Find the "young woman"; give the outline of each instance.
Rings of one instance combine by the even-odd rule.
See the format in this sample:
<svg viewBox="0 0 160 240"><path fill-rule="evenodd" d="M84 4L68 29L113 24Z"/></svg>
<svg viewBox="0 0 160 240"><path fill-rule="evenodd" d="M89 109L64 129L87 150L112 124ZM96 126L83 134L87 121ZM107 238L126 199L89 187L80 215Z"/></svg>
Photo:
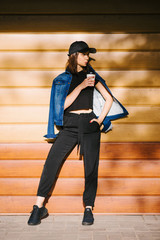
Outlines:
<svg viewBox="0 0 160 240"><path fill-rule="evenodd" d="M68 55L69 57L67 64L66 71L55 78L52 85L50 102L50 106L48 126L48 133L44 136L47 138L57 138L51 148L45 163L41 177L37 193L37 199L36 203L33 207L32 213L28 221L28 225L36 225L40 223L42 218L47 216L48 212L44 205L44 200L48 195L54 183L59 170L63 163L66 157L77 144L78 146L77 151L80 146L80 154L83 155L85 174L85 188L83 194L83 201L85 209L82 224L85 225L89 225L93 224L94 220L92 211L94 206L97 188L98 169L99 161L100 137L100 132L106 132L111 129L111 124L110 120L114 120L128 114L127 110L124 108L112 94L102 78L94 70L89 63L91 59L89 56L90 53L96 53L96 48L90 48L84 41L76 41L71 44ZM86 75L91 72L95 75L95 79ZM56 133L56 126L61 126L60 132Z"/></svg>

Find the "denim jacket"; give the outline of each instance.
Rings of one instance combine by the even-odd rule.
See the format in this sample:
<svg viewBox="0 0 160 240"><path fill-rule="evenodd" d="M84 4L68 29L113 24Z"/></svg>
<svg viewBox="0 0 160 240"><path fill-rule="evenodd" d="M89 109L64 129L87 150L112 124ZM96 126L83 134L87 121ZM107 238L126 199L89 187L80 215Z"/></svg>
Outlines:
<svg viewBox="0 0 160 240"><path fill-rule="evenodd" d="M67 96L72 78L72 74L68 71L66 69L66 71L56 77L53 81L51 90L50 103L49 112L48 127L47 134L43 136L49 139L53 139L56 138L58 134L59 133L55 131L57 125L58 126L63 126L64 104L65 100ZM106 132L112 129L111 119L112 120L114 120L125 116L128 115L128 112L124 107L112 94L105 82L95 70L90 66L90 71L95 74L96 74L96 79L100 81L103 85L106 88L113 98L113 102L111 107L108 113L104 119L102 124L103 124L102 132ZM103 108L105 101L100 92L95 88L94 87L93 98L93 111L96 115L98 119L99 116Z"/></svg>

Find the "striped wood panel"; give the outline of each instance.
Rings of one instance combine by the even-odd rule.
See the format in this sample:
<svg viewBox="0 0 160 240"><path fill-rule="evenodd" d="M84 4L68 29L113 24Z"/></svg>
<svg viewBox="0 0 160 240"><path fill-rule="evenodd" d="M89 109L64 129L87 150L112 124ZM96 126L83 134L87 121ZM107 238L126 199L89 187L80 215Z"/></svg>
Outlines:
<svg viewBox="0 0 160 240"><path fill-rule="evenodd" d="M160 52L156 51L144 52L124 52L120 51L112 52L105 51L107 52L97 52L96 57L95 55L96 61L91 63L93 67L99 69L108 69L112 70L116 69L127 70L125 69L132 70L160 70ZM29 51L24 52L22 51L5 51L7 52L2 51L0 55L0 69L61 69L65 66L67 59L67 52L61 52L49 51L43 52L45 51L39 51L35 52Z"/></svg>
<svg viewBox="0 0 160 240"><path fill-rule="evenodd" d="M159 161L151 160L148 159L156 159L160 157L159 149L159 143L101 143L101 151L100 155L102 159L108 158L108 161L104 160L100 160L100 176L99 181L102 181L99 186L98 195L96 199L96 204L94 212L101 213L159 213L159 203L160 201L159 196L137 196L144 194L155 194L159 195L159 170L158 172ZM17 180L16 188L20 193L24 187L26 193L27 188L35 194L37 187L33 185L38 183L40 179L34 178L25 178L17 174L15 179L13 167L10 167L14 165L14 170L25 174L25 172L31 163L32 165L32 170L41 171L43 161L37 160L40 159L45 159L50 147L49 144L0 144L1 159L10 159L9 161L1 160L2 165L0 165L4 172L3 164L9 163L9 165L6 170L10 172L12 178L7 178L7 171L5 178L1 178L2 182L9 181L8 188L7 192L12 191L11 189L15 189L13 186ZM83 192L83 179L79 178L79 177L83 176L83 163L79 161L73 161L72 159L77 158L75 149L72 153L62 169L61 175L56 184L57 190L63 193L63 189L67 189L66 184L68 180L73 183L71 188L79 194ZM53 196L47 205L50 213L78 213L83 212L82 196L65 196ZM31 207L35 202L35 197L31 196L17 196L0 196L1 213L28 213L31 211ZM68 178L76 172L75 167L78 169L78 179L75 175L77 181L74 189L73 187L75 178ZM21 159L27 159L26 166L23 166L20 171L21 163L25 164ZM112 197L104 195L107 193L114 194ZM10 201L13 203L6 206L6 201ZM133 178L129 178L128 173L133 174ZM14 164L19 164L19 170ZM42 165L37 169L37 163ZM118 159L131 159L129 160L115 160ZM141 186L137 177L140 177ZM136 194L136 196L131 196L130 194ZM81 168L74 165L81 165ZM126 196L120 196L122 194L126 194ZM107 178L102 177L106 174ZM114 171L110 169L114 167ZM115 196L118 192L119 196ZM65 208L61 208L62 204ZM67 169L69 166L70 172ZM140 160L138 159L145 159L147 160ZM101 193L103 197L99 196ZM19 159L16 161L13 159ZM32 159L38 159L33 161ZM137 159L134 162L133 159ZM2 183L1 186L5 186ZM32 180L35 181L33 184Z"/></svg>
<svg viewBox="0 0 160 240"><path fill-rule="evenodd" d="M128 142L137 141L141 142L144 141L150 142L148 141L156 142L154 141L159 141L160 131L160 124L150 123L145 124L137 123L133 124L129 123L117 123L118 121L114 123L114 130L107 133L102 133L101 137L101 141L104 142ZM12 143L17 142L21 143L26 142L35 142L33 143L39 142L43 142L44 140L43 136L46 134L47 130L47 125L45 124L40 124L37 123L33 124L0 124L0 130L1 134L0 137L0 141L1 143L5 143L9 142Z"/></svg>
<svg viewBox="0 0 160 240"><path fill-rule="evenodd" d="M48 120L49 108L48 106L28 106L24 105L18 106L6 106L2 105L4 106L0 106L0 123L4 123L2 124L9 123L44 123L46 124ZM123 118L118 120L118 123L127 123L129 120L129 123L159 123L160 121L160 107L158 106L127 106L127 109L130 115L129 114L129 119L127 118Z"/></svg>
<svg viewBox="0 0 160 240"><path fill-rule="evenodd" d="M149 159L148 161L144 160L101 160L99 164L99 178L110 177L126 177L130 178L134 177L145 178L147 177L156 178L160 177L160 161L158 160ZM0 178L28 178L33 178L40 177L43 168L44 160L29 160L31 161L25 160L0 160ZM64 164L60 172L59 177L62 178L77 178L84 177L83 161L75 160L67 160Z"/></svg>
<svg viewBox="0 0 160 240"><path fill-rule="evenodd" d="M155 160L160 159L160 143L158 142L129 142L119 143L121 142L115 143L108 142L106 143L101 143L100 150L100 159L115 160L123 160L142 159L146 160L153 159ZM0 143L0 160L45 160L50 149L52 145L51 144L43 143ZM72 160L74 159L78 159L76 147L68 157L68 159Z"/></svg>
<svg viewBox="0 0 160 240"><path fill-rule="evenodd" d="M145 214L152 213L156 213L156 214L160 212L160 198L157 196L106 196L100 197L102 196L97 196L95 204L94 213L117 214L139 214L143 213ZM54 213L52 214L59 213L83 213L84 210L82 202L82 196L52 196L49 200L47 207L50 213ZM19 213L30 213L32 209L32 205L36 202L36 197L32 196L0 196L1 214L8 213L14 213L12 214ZM6 202L12 202L12 204L6 204Z"/></svg>
<svg viewBox="0 0 160 240"><path fill-rule="evenodd" d="M160 195L160 178L99 178L98 183L97 195L104 195L109 196L111 195L116 196L120 195L121 196L136 195L145 196ZM0 196L35 196L37 192L37 188L39 183L39 178L0 178ZM52 194L55 196L64 196L69 195L74 196L83 194L84 186L84 179L80 178L59 178L57 181Z"/></svg>
<svg viewBox="0 0 160 240"><path fill-rule="evenodd" d="M62 71L55 71L57 70L50 71L42 70L44 71L38 70L31 70L33 71L25 70L12 70L0 70L0 87L10 87L14 88L25 87L35 87L40 88L47 87L51 87L53 79L65 69L62 69ZM152 71L148 70L140 71L141 70L133 71L129 70L123 71L115 70L117 71L105 70L98 70L98 73L105 79L108 86L111 87L160 87L160 80L159 82L160 71L156 70Z"/></svg>
<svg viewBox="0 0 160 240"><path fill-rule="evenodd" d="M160 25L160 14L99 14L81 14L83 15L76 14L68 15L46 14L42 15L36 14L17 14L8 14L0 15L0 32L23 32L21 33L28 32L42 32L46 33L51 32L58 32L79 33L83 32L92 33L94 32L99 33L122 33L126 32L131 33L159 33Z"/></svg>
<svg viewBox="0 0 160 240"><path fill-rule="evenodd" d="M11 50L16 51L14 50L28 51L32 50L33 51L64 51L68 51L70 44L78 39L82 39L82 40L87 42L89 46L93 46L99 51L117 51L121 50L130 51L136 50L136 51L140 50L147 51L151 50L153 51L160 50L160 34L134 34L124 33L114 34L116 33L108 34L100 34L92 33L88 34L80 33L81 34L53 33L49 34L45 33L41 33L37 34L31 33L27 34L21 33L20 34L16 33L0 33L0 50L6 51ZM64 40L65 37L65 42Z"/></svg>
<svg viewBox="0 0 160 240"><path fill-rule="evenodd" d="M50 88L1 88L0 91L0 101L1 105L48 105L50 100L50 92L51 92ZM120 88L115 88L110 88L110 91L111 89L113 95L121 102L125 105L160 105L160 92L158 88L124 88L126 87Z"/></svg>

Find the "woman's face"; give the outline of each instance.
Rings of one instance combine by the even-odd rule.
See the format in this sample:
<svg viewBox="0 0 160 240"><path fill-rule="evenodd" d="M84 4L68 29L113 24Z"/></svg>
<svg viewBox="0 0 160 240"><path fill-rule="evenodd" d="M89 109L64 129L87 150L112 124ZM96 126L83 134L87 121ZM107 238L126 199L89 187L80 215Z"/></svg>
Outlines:
<svg viewBox="0 0 160 240"><path fill-rule="evenodd" d="M79 51L77 58L77 63L78 67L83 67L87 66L87 64L89 60L89 52L81 53Z"/></svg>

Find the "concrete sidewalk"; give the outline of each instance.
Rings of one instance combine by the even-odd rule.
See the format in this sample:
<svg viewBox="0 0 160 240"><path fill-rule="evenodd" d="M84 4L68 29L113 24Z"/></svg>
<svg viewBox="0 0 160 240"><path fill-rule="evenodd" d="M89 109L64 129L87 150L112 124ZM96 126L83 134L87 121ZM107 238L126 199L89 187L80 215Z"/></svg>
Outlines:
<svg viewBox="0 0 160 240"><path fill-rule="evenodd" d="M65 240L160 240L160 215L102 215L94 214L95 221L94 225L88 226L82 226L81 223L83 215L51 215L47 218L42 220L42 224L35 226L27 226L28 216L0 216L0 240Z"/></svg>

